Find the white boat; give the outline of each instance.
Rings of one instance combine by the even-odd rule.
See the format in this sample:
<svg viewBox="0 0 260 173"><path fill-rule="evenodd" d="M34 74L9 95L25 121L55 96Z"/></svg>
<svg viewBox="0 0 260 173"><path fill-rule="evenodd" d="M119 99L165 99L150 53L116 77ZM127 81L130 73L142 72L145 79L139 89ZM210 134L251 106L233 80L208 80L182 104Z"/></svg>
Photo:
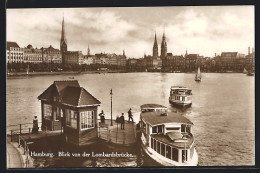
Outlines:
<svg viewBox="0 0 260 173"><path fill-rule="evenodd" d="M200 68L199 66L195 77L195 81L201 81L201 77Z"/></svg>
<svg viewBox="0 0 260 173"><path fill-rule="evenodd" d="M198 156L194 144L195 139L192 133L192 129L193 123L188 119L181 115L180 113L168 112L167 111L164 106L153 104L155 105L151 106L143 105L141 107L140 121L141 145L146 154L154 160L162 165L167 166L197 166L198 162Z"/></svg>
<svg viewBox="0 0 260 173"><path fill-rule="evenodd" d="M182 86L172 86L170 92L169 102L174 105L185 107L186 106L191 106L192 102L192 98L191 96L192 94L190 89L186 87Z"/></svg>

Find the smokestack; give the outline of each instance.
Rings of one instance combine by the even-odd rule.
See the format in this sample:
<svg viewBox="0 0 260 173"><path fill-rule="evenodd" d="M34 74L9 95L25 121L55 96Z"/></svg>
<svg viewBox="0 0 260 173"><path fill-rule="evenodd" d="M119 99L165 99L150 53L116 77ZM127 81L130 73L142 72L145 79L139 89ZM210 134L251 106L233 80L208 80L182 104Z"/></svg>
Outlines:
<svg viewBox="0 0 260 173"><path fill-rule="evenodd" d="M248 56L250 53L250 47L248 47Z"/></svg>
<svg viewBox="0 0 260 173"><path fill-rule="evenodd" d="M216 58L216 54L215 52L215 56Z"/></svg>
<svg viewBox="0 0 260 173"><path fill-rule="evenodd" d="M254 48L252 48L252 53L254 53Z"/></svg>

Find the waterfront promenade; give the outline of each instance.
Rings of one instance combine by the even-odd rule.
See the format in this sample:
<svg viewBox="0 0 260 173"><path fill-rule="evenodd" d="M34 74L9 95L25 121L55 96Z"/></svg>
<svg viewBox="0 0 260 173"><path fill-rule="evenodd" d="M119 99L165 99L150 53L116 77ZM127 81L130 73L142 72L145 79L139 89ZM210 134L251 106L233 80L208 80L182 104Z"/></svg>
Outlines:
<svg viewBox="0 0 260 173"><path fill-rule="evenodd" d="M17 142L11 142L11 140L8 136L7 139L7 153L6 157L7 161L7 169L12 168L33 168L33 161L31 157L29 157L27 158L23 151L24 150L20 147L19 147ZM26 162L28 158L29 162L28 161L26 165Z"/></svg>

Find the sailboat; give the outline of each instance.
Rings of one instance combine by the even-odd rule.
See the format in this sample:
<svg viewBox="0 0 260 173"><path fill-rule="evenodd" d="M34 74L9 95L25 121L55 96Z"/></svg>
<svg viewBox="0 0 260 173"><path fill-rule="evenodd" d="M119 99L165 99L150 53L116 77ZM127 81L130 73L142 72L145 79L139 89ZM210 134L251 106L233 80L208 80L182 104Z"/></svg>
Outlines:
<svg viewBox="0 0 260 173"><path fill-rule="evenodd" d="M200 68L199 66L195 77L195 81L201 81L201 77Z"/></svg>
<svg viewBox="0 0 260 173"><path fill-rule="evenodd" d="M244 67L243 73L246 74L248 73L246 69Z"/></svg>

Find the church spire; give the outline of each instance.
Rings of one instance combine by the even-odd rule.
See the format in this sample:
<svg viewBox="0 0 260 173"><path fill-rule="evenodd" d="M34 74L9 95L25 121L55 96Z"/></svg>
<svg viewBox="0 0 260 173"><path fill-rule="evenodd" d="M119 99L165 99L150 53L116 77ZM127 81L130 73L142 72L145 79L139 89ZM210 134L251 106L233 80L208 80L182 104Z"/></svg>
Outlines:
<svg viewBox="0 0 260 173"><path fill-rule="evenodd" d="M90 56L90 49L88 44L88 50L87 55Z"/></svg>
<svg viewBox="0 0 260 173"><path fill-rule="evenodd" d="M156 31L155 34L153 49L153 57L158 57L158 47L156 35Z"/></svg>
<svg viewBox="0 0 260 173"><path fill-rule="evenodd" d="M167 46L165 34L165 32L164 30L163 34L161 46L161 58L165 58L167 55Z"/></svg>
<svg viewBox="0 0 260 173"><path fill-rule="evenodd" d="M65 34L65 29L64 20L64 16L63 14L62 27L61 35L60 46L60 50L62 54L62 63L65 63L65 54L67 51L67 42Z"/></svg>

